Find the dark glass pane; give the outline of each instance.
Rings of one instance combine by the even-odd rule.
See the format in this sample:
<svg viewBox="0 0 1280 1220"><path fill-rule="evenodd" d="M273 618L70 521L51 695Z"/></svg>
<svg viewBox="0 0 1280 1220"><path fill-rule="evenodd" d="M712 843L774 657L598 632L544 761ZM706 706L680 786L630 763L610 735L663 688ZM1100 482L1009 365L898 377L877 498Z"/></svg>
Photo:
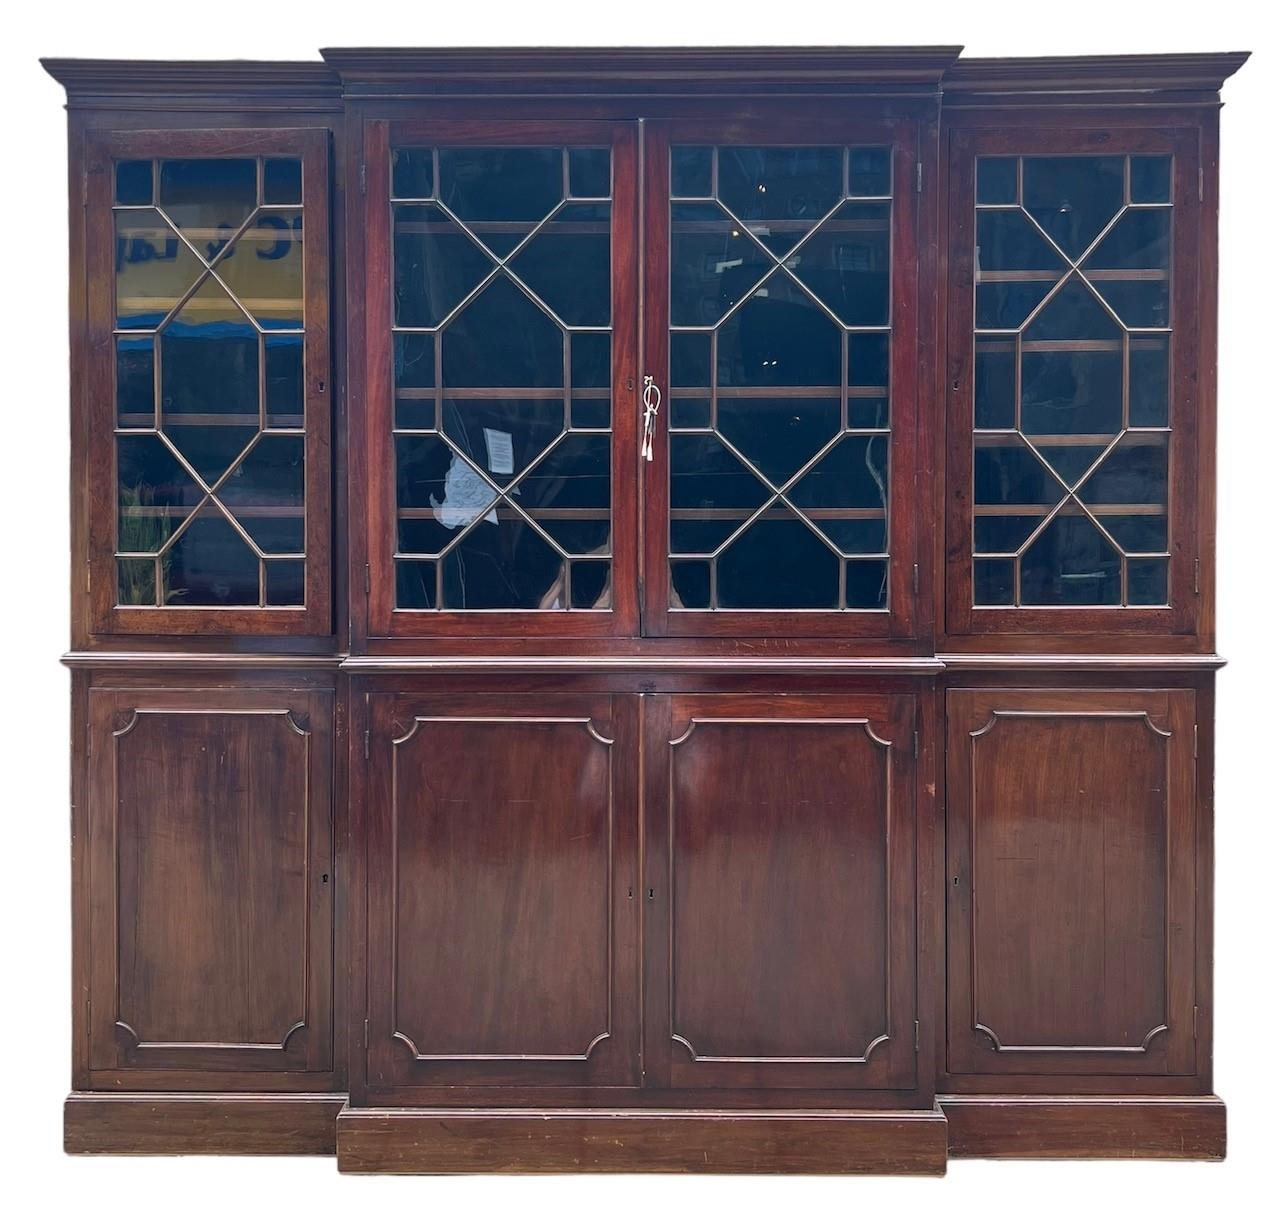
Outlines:
<svg viewBox="0 0 1280 1220"><path fill-rule="evenodd" d="M1167 156L1132 156L1130 160L1130 198L1133 203L1169 203L1171 199L1171 158Z"/></svg>
<svg viewBox="0 0 1280 1220"><path fill-rule="evenodd" d="M265 389L267 425L274 428L301 428L304 422L303 380L304 340L302 335L268 333L264 336L263 345L265 364Z"/></svg>
<svg viewBox="0 0 1280 1220"><path fill-rule="evenodd" d="M833 439L840 429L840 402L838 398L817 399L790 397L773 399L754 397L721 397L718 403L717 431L732 445L757 467L776 486L780 486L799 471L821 448Z"/></svg>
<svg viewBox="0 0 1280 1220"><path fill-rule="evenodd" d="M611 565L604 561L576 561L570 565L571 599L572 609L609 610L611 603L611 592L610 585Z"/></svg>
<svg viewBox="0 0 1280 1220"><path fill-rule="evenodd" d="M1123 364L1118 335L1113 350L1036 350L1034 338L1025 343L1022 368L1022 430L1029 434L1115 434L1121 430L1123 415Z"/></svg>
<svg viewBox="0 0 1280 1220"><path fill-rule="evenodd" d="M881 554L887 550L888 464L888 437L878 435L867 437L850 437L841 441L818 461L812 470L802 478L789 495L791 502L808 516L844 554Z"/></svg>
<svg viewBox="0 0 1280 1220"><path fill-rule="evenodd" d="M202 265L186 245L155 211L147 210L118 212L115 217L116 315L120 329L153 329L166 317L201 275Z"/></svg>
<svg viewBox="0 0 1280 1220"><path fill-rule="evenodd" d="M1065 509L1044 530L1028 548L1022 560L1021 570L1022 578L1021 600L1023 605L1118 605L1120 601L1120 557L1088 518L1082 515L1068 515Z"/></svg>
<svg viewBox="0 0 1280 1220"><path fill-rule="evenodd" d="M675 434L670 437L671 501L671 549L673 553L704 553L715 549L757 508L768 498L768 490L715 436L703 434Z"/></svg>
<svg viewBox="0 0 1280 1220"><path fill-rule="evenodd" d="M974 564L974 603L979 606L1010 606L1015 604L1014 559L975 559Z"/></svg>
<svg viewBox="0 0 1280 1220"><path fill-rule="evenodd" d="M671 231L671 326L713 326L757 285L772 263L751 237L714 204L677 204L672 206Z"/></svg>
<svg viewBox="0 0 1280 1220"><path fill-rule="evenodd" d="M578 198L607 198L611 192L611 154L608 148L575 148L568 151L570 196Z"/></svg>
<svg viewBox="0 0 1280 1220"><path fill-rule="evenodd" d="M303 246L301 212L273 211L261 213L224 254L218 265L218 274L239 302L263 329L301 329L303 309Z"/></svg>
<svg viewBox="0 0 1280 1220"><path fill-rule="evenodd" d="M392 151L392 197L396 199L430 199L434 194L433 154L431 149L397 149Z"/></svg>
<svg viewBox="0 0 1280 1220"><path fill-rule="evenodd" d="M576 204L563 207L553 219L546 223L510 264L514 273L568 326L607 326L610 320L611 300L609 206L604 204Z"/></svg>
<svg viewBox="0 0 1280 1220"><path fill-rule="evenodd" d="M265 562L265 604L269 606L301 606L305 604L305 560L274 560Z"/></svg>
<svg viewBox="0 0 1280 1220"><path fill-rule="evenodd" d="M975 503L979 505L1054 506L1062 499L1065 490L1024 442L1017 438L1011 438L1010 443L998 445L980 444L974 450Z"/></svg>
<svg viewBox="0 0 1280 1220"><path fill-rule="evenodd" d="M1131 513L1095 510L1103 527L1119 547L1129 554L1144 554L1165 552L1169 549L1168 518L1164 512L1151 512L1149 506L1143 506L1143 511Z"/></svg>
<svg viewBox="0 0 1280 1220"><path fill-rule="evenodd" d="M174 542L169 553L170 561L165 574L165 604L180 606L253 606L259 604L259 561L242 537L219 512L206 508Z"/></svg>
<svg viewBox="0 0 1280 1220"><path fill-rule="evenodd" d="M720 329L718 338L717 377L719 385L737 387L762 386L831 386L840 385L842 332L823 310L782 272L774 274Z"/></svg>
<svg viewBox="0 0 1280 1220"><path fill-rule="evenodd" d="M1068 487L1075 487L1104 452L1105 446L1101 444L1053 444L1032 436L1029 441L1037 453L1059 476Z"/></svg>
<svg viewBox="0 0 1280 1220"><path fill-rule="evenodd" d="M712 149L708 147L695 147L686 146L671 148L671 194L673 198L688 197L706 198L712 195Z"/></svg>
<svg viewBox="0 0 1280 1220"><path fill-rule="evenodd" d="M1102 241L1084 265L1084 272L1126 325L1133 327L1160 327L1169 325L1170 210L1166 209L1144 209L1128 211Z"/></svg>
<svg viewBox="0 0 1280 1220"><path fill-rule="evenodd" d="M443 424L445 432L474 465L487 472L493 481L503 487L527 469L560 435L564 425L564 400L484 399L445 399L443 403Z"/></svg>
<svg viewBox="0 0 1280 1220"><path fill-rule="evenodd" d="M778 510L778 515L766 514L725 549L717 564L717 606L727 609L835 609L839 607L839 559L805 524L786 510Z"/></svg>
<svg viewBox="0 0 1280 1220"><path fill-rule="evenodd" d="M201 501L203 493L162 439L154 435L140 434L117 437L118 504L117 551L123 554L154 554L160 551L179 525Z"/></svg>
<svg viewBox="0 0 1280 1220"><path fill-rule="evenodd" d="M456 453L437 435L411 435L396 437L397 504L399 508L398 548L401 553L428 555L439 554L460 531L478 518L489 517L496 523L494 504L498 493L467 460Z"/></svg>
<svg viewBox="0 0 1280 1220"><path fill-rule="evenodd" d="M443 609L464 610L499 609L554 610L567 608L564 561L528 523L508 508L500 509L496 525L486 518L440 561L443 567Z"/></svg>
<svg viewBox="0 0 1280 1220"><path fill-rule="evenodd" d="M849 400L848 405L848 428L887 428L889 424L890 337L888 333L854 333L847 335Z"/></svg>
<svg viewBox="0 0 1280 1220"><path fill-rule="evenodd" d="M980 554L1010 554L1018 551L1042 520L1048 510L1024 514L986 513L979 512L974 518L974 551Z"/></svg>
<svg viewBox="0 0 1280 1220"><path fill-rule="evenodd" d="M845 562L846 572L846 605L851 609L883 609L887 606L888 590L888 563L884 560L849 560Z"/></svg>
<svg viewBox="0 0 1280 1220"><path fill-rule="evenodd" d="M611 422L612 336L606 333L579 332L570 336L573 397L571 408L571 426L575 428L608 428Z"/></svg>
<svg viewBox="0 0 1280 1220"><path fill-rule="evenodd" d="M124 606L156 606L155 566L157 562L153 559L123 559L117 561L117 594L118 604Z"/></svg>
<svg viewBox="0 0 1280 1220"><path fill-rule="evenodd" d="M267 158L263 165L263 204L275 205L302 204L302 162L296 158Z"/></svg>
<svg viewBox="0 0 1280 1220"><path fill-rule="evenodd" d="M411 332L394 334L393 351L395 394L395 425L399 428L433 428L437 426L435 415L435 335Z"/></svg>
<svg viewBox="0 0 1280 1220"><path fill-rule="evenodd" d="M839 201L843 192L843 151L837 148L754 148L722 147L719 151L718 196L739 220L768 222L768 230L761 238L778 254L789 248Z"/></svg>
<svg viewBox="0 0 1280 1220"><path fill-rule="evenodd" d="M1018 157L982 157L977 160L976 183L976 202L981 205L1017 204L1018 200Z"/></svg>
<svg viewBox="0 0 1280 1220"><path fill-rule="evenodd" d="M1170 371L1169 338L1164 335L1136 335L1130 337L1129 424L1133 427L1164 427L1169 425L1169 385Z"/></svg>
<svg viewBox="0 0 1280 1220"><path fill-rule="evenodd" d="M115 203L122 205L145 205L153 203L153 162L149 160L117 162L115 168Z"/></svg>
<svg viewBox="0 0 1280 1220"><path fill-rule="evenodd" d="M1025 338L1028 342L1075 340L1114 340L1118 351L1122 329L1078 276L1072 276L1052 297L1026 329Z"/></svg>
<svg viewBox="0 0 1280 1220"><path fill-rule="evenodd" d="M1128 601L1129 605L1152 606L1166 605L1168 601L1168 560L1163 558L1150 559L1132 559L1127 561L1128 571Z"/></svg>
<svg viewBox="0 0 1280 1220"><path fill-rule="evenodd" d="M261 438L219 490L219 498L262 551L269 554L298 554L305 550L304 525L302 510L304 490L304 442L302 436L275 436Z"/></svg>
<svg viewBox="0 0 1280 1220"><path fill-rule="evenodd" d="M890 285L889 204L846 204L811 237L788 261L801 281L848 326L884 326L889 324Z"/></svg>
<svg viewBox="0 0 1280 1220"><path fill-rule="evenodd" d="M519 483L512 496L567 553L574 554L592 554L606 551L609 545L610 461L610 438L606 435L572 435L563 439Z"/></svg>
<svg viewBox="0 0 1280 1220"><path fill-rule="evenodd" d="M1124 157L1061 157L1027 157L1023 159L1024 207L1065 253L1074 259L1082 255L1124 205Z"/></svg>
<svg viewBox="0 0 1280 1220"><path fill-rule="evenodd" d="M175 414L165 422L164 430L169 439L187 461L209 485L214 484L244 452L258 434L257 427L252 420L242 425L228 420L213 423L205 421L193 423L186 417Z"/></svg>
<svg viewBox="0 0 1280 1220"><path fill-rule="evenodd" d="M206 158L161 161L157 203L164 211L187 235L202 252L215 251L234 233L255 208L258 202L257 163L252 159L228 159Z"/></svg>
<svg viewBox="0 0 1280 1220"><path fill-rule="evenodd" d="M673 332L670 336L670 349L671 387L709 388L711 384L711 337L710 333L684 332Z"/></svg>
<svg viewBox="0 0 1280 1220"><path fill-rule="evenodd" d="M493 269L493 262L440 208L430 205L398 205L393 209L394 325L408 327L433 327L439 325Z"/></svg>
<svg viewBox="0 0 1280 1220"><path fill-rule="evenodd" d="M563 189L563 165L561 148L468 148L439 150L439 198L496 254L504 257L561 201Z"/></svg>
<svg viewBox="0 0 1280 1220"><path fill-rule="evenodd" d="M849 173L848 194L855 197L870 196L886 196L891 194L891 171L890 150L886 148L854 148L849 150Z"/></svg>
<svg viewBox="0 0 1280 1220"><path fill-rule="evenodd" d="M561 387L564 383L564 338L563 331L509 279L498 277L447 326L443 338L443 385L450 387Z"/></svg>
<svg viewBox="0 0 1280 1220"><path fill-rule="evenodd" d="M709 398L695 397L672 394L669 411L669 426L673 429L710 428L711 421L711 407Z"/></svg>
<svg viewBox="0 0 1280 1220"><path fill-rule="evenodd" d="M435 609L436 566L434 562L400 560L395 563L396 583L396 607L402 609Z"/></svg>
<svg viewBox="0 0 1280 1220"><path fill-rule="evenodd" d="M978 329L1015 329L1021 326L1032 311L1045 297L1066 269L1066 263L1020 211L981 211L977 214L975 262L977 280L975 298L975 324Z"/></svg>
<svg viewBox="0 0 1280 1220"><path fill-rule="evenodd" d="M256 423L259 412L259 343L257 330L216 281L208 278L172 321L162 330L160 344L162 409L165 419L181 414L248 417L240 422Z"/></svg>
<svg viewBox="0 0 1280 1220"><path fill-rule="evenodd" d="M154 422L155 398L155 359L153 338L147 337L116 337L116 400L118 424L122 427L151 427Z"/></svg>
<svg viewBox="0 0 1280 1220"><path fill-rule="evenodd" d="M690 609L705 609L711 606L711 562L704 560L673 560L670 565L672 585L671 604L673 608Z"/></svg>
<svg viewBox="0 0 1280 1220"><path fill-rule="evenodd" d="M1016 423L1016 343L1012 340L986 338L975 341L974 361L974 425L980 429L1012 429Z"/></svg>
<svg viewBox="0 0 1280 1220"><path fill-rule="evenodd" d="M1146 504L1164 505L1168 504L1168 438L1161 434L1128 434L1084 485L1082 496L1087 504Z"/></svg>

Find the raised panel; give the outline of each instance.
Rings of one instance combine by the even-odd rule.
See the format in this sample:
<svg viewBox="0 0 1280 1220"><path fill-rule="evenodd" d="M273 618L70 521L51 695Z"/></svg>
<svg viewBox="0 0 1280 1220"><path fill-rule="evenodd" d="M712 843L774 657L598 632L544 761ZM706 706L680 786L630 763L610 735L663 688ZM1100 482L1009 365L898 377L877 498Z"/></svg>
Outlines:
<svg viewBox="0 0 1280 1220"><path fill-rule="evenodd" d="M332 857L329 806L329 696L296 692L157 691L92 692L91 808L93 936L91 1013L92 1067L203 1071L324 1069L331 1065L330 992Z"/></svg>
<svg viewBox="0 0 1280 1220"><path fill-rule="evenodd" d="M376 741L370 887L372 892L370 1077L375 1082L503 1081L619 1083L635 1060L622 1046L633 1028L634 988L618 957L619 921L634 922L636 880L620 874L620 862L634 858L634 801L617 790L616 777L635 741L619 739L609 696L581 699L381 698L374 704L372 733Z"/></svg>
<svg viewBox="0 0 1280 1220"><path fill-rule="evenodd" d="M911 785L912 700L899 698L762 699L672 696L658 764L667 774L653 780L655 828L662 838L645 884L661 890L668 953L650 960L651 1005L662 1004L658 1052L673 1086L899 1087L913 1082L913 899L914 803Z"/></svg>
<svg viewBox="0 0 1280 1220"><path fill-rule="evenodd" d="M1192 692L1026 691L955 691L949 697L948 848L951 866L950 1066L953 1071L1021 1072L1172 1073L1193 1071L1192 997L1194 769Z"/></svg>

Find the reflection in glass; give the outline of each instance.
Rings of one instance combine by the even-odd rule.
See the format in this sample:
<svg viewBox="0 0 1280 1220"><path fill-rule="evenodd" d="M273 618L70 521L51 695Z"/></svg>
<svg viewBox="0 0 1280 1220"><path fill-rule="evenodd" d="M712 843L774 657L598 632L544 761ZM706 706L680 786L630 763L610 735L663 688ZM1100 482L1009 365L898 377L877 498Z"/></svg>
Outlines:
<svg viewBox="0 0 1280 1220"><path fill-rule="evenodd" d="M974 393L974 604L982 606L1165 605L1168 595L1171 158L1164 156L979 157L976 175Z"/></svg>

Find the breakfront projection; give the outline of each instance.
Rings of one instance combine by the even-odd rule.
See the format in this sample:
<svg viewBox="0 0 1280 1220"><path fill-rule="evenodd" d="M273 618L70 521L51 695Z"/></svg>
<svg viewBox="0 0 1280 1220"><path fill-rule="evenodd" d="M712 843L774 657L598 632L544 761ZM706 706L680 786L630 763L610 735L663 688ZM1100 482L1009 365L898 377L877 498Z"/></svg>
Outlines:
<svg viewBox="0 0 1280 1220"><path fill-rule="evenodd" d="M64 1135L69 1152L329 1153L351 1172L607 1171L943 1172L948 1156L1222 1158L1226 1116L1212 1081L1213 535L1218 91L1244 54L985 60L930 48L800 50L326 50L315 63L46 61L68 94L70 156L74 1047Z"/></svg>

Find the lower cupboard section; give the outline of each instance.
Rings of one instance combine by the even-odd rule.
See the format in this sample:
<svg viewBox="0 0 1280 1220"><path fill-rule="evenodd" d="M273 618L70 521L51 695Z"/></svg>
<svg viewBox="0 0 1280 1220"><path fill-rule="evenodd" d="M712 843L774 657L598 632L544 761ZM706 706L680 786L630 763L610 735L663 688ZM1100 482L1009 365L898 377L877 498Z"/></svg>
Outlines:
<svg viewBox="0 0 1280 1220"><path fill-rule="evenodd" d="M1212 1093L1208 1036L1209 778L1198 727L1212 705L1207 682L1174 689L1091 685L874 688L868 683L807 694L757 690L461 689L455 682L375 679L349 688L267 674L259 684L116 678L98 684L76 675L87 738L75 820L77 985L76 1090L66 1102L68 1152L334 1153L345 1172L942 1172L947 1156L1220 1158L1225 1152L1225 1107Z"/></svg>

